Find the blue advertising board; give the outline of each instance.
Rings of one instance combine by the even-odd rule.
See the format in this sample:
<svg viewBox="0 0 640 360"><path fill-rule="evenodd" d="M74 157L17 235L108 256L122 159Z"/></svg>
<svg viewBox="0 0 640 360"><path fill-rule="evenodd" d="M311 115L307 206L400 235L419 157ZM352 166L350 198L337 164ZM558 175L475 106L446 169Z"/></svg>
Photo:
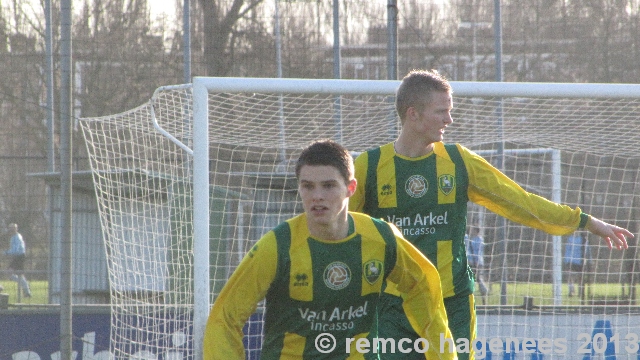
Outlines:
<svg viewBox="0 0 640 360"><path fill-rule="evenodd" d="M115 321L124 325L118 332L119 358L124 353L128 359L144 360L180 360L192 358L192 332L190 314L167 310L159 313L155 321L146 314L142 317L135 314L125 315ZM58 309L14 309L0 311L0 360L60 360L60 314ZM111 314L108 306L88 306L74 311L72 326L73 334L72 347L74 360L111 360L116 357L110 351L110 336ZM247 354L248 359L259 359L262 327L261 315L254 315L251 322L245 326Z"/></svg>
<svg viewBox="0 0 640 360"><path fill-rule="evenodd" d="M0 360L60 360L60 315L58 310L31 309L27 310L0 310ZM191 354L190 345L188 340L191 336L190 320L184 314L176 315L167 310L158 321L150 321L148 317L132 315L115 321L129 325L120 331L119 336L121 351L136 359L179 360L188 358ZM72 342L73 360L112 360L115 356L110 351L110 329L111 315L108 307L101 306L90 309L85 308L81 311L74 310L72 325L73 337Z"/></svg>
<svg viewBox="0 0 640 360"><path fill-rule="evenodd" d="M0 360L21 360L60 359L60 316L58 311L36 310L8 310L0 312ZM89 359L98 360L107 359L109 354L110 316L108 311L98 311L93 313L82 313L74 314L72 323L73 333L72 345L76 360Z"/></svg>

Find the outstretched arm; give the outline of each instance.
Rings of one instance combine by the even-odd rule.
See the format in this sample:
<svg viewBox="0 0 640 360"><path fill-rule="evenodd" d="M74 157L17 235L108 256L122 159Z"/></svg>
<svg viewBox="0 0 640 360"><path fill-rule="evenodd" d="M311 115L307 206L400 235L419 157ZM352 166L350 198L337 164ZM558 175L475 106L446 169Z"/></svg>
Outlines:
<svg viewBox="0 0 640 360"><path fill-rule="evenodd" d="M556 203L535 194L529 193L478 155L463 147L459 146L464 159L470 179L469 192L469 199L474 202L512 221L544 231L553 235L567 235L573 232L578 228L584 227L592 233L604 239L610 249L615 245L619 250L628 248L626 237L634 238L633 234L626 229L610 224L590 216L586 223L582 223L584 216L588 216L577 207L573 209L566 205Z"/></svg>
<svg viewBox="0 0 640 360"><path fill-rule="evenodd" d="M633 238L634 236L631 232L624 228L611 224L605 222L592 216L591 216L585 227L589 231L594 234L601 237L607 244L611 250L614 243L617 249L627 249L628 245L626 239L628 237Z"/></svg>

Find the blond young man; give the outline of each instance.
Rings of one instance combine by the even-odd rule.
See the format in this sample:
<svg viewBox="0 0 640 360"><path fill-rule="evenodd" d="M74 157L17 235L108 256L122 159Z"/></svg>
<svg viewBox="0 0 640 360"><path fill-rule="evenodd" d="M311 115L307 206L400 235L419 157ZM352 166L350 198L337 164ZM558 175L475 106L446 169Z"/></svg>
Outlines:
<svg viewBox="0 0 640 360"><path fill-rule="evenodd" d="M397 140L361 154L355 161L357 189L349 204L351 211L361 211L375 217L396 223L406 237L436 265L440 275L450 327L457 343L471 345L476 335L476 326L473 273L468 265L464 241L468 200L472 201L512 221L556 235L566 235L582 227L601 237L610 248L614 245L619 249L627 248L626 237L634 236L627 230L592 217L576 208L555 203L526 191L480 156L459 144L444 144L443 140L446 128L453 122L451 112L453 108L452 89L448 81L435 71L414 70L404 77L396 93L396 108L402 127ZM402 315L403 298L388 290L383 296L380 319L382 336L399 338L416 336ZM474 358L473 347L466 346L465 351L458 354L460 359ZM397 354L396 358L411 359L411 355Z"/></svg>

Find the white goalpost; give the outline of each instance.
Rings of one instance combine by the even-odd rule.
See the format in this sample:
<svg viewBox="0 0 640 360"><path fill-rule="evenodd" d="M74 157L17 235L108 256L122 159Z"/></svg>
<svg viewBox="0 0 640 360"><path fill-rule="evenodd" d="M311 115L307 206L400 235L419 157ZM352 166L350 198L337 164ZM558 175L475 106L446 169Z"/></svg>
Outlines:
<svg viewBox="0 0 640 360"><path fill-rule="evenodd" d="M211 304L245 253L264 233L301 210L293 168L299 151L315 139L335 138L356 154L395 139L398 127L393 100L399 81L367 80L219 78L195 77L192 84L158 88L149 103L127 112L106 117L80 119L94 178L109 266L112 318L111 351L116 358L201 359L203 333ZM640 141L640 85L460 82L452 82L454 93L454 122L447 130L444 142L459 142L489 160L528 191L584 211L637 232L640 156L636 148ZM565 239L512 223L471 203L467 222L481 225L485 241L485 277L492 292L482 300L478 293L478 335L487 339L512 337L520 342L503 346L502 353L524 351L522 339L535 339L535 355L579 359L618 351L618 356L637 355L632 335L639 334L640 313L635 291L636 246L624 252L608 250L598 239L585 233L591 256L581 277L579 296L570 297L562 261ZM245 326L247 359L260 357L262 305ZM550 353L543 347L544 339L564 341L566 346L551 347Z"/></svg>

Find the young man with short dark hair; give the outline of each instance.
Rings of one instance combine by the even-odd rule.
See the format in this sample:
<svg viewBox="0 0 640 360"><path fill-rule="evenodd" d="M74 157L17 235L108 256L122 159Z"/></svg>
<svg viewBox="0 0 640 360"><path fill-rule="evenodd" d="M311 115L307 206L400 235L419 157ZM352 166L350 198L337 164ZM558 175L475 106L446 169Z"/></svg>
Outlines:
<svg viewBox="0 0 640 360"><path fill-rule="evenodd" d="M250 250L222 290L211 310L204 335L204 360L244 359L244 352L242 328L260 300L267 298L261 359L359 359L386 356L382 351L391 351L423 349L413 343L385 343L385 350L372 343L377 336L376 315L380 295L387 280L405 300L404 312L413 330L430 343L427 352L417 354L424 359L455 359L456 355L447 348L440 352L440 339L451 339L444 307L438 274L434 266L412 245L402 237L395 226L367 215L348 212L348 202L356 187L352 157L345 148L331 140L315 142L301 152L296 167L299 194L303 205L304 213L288 220L267 233Z"/></svg>

